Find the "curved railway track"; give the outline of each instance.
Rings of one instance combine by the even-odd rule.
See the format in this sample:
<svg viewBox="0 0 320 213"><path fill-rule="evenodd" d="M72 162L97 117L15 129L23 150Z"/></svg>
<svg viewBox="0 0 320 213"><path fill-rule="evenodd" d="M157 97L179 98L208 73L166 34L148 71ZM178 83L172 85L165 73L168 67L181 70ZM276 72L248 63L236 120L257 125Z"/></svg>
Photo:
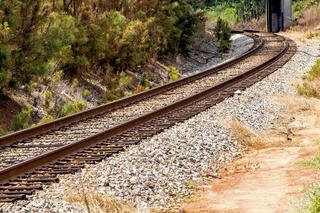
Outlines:
<svg viewBox="0 0 320 213"><path fill-rule="evenodd" d="M67 117L41 126L25 130L0 138L0 202L10 202L25 198L36 190L41 189L43 185L59 181L56 175L74 173L80 170L84 165L98 162L113 154L123 150L127 146L138 143L142 139L158 133L178 122L183 121L212 106L230 96L237 90L242 90L260 80L276 70L288 61L296 51L295 46L292 42L274 34L259 33L251 35L255 41L254 47L241 57L223 64L217 67L198 74L158 88L90 110Z"/></svg>

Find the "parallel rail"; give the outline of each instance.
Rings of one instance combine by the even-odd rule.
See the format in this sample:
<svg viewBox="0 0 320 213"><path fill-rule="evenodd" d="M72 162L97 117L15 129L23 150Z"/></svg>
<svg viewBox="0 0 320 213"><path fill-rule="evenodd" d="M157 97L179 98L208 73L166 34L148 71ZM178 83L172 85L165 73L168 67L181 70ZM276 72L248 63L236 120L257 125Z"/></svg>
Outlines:
<svg viewBox="0 0 320 213"><path fill-rule="evenodd" d="M16 200L25 198L36 190L42 188L42 184L54 182L58 181L57 174L65 174L77 172L87 163L93 163L98 162L109 156L122 150L127 146L138 143L142 139L160 132L178 122L185 120L227 98L233 95L236 90L240 89L244 89L265 77L276 70L289 60L296 50L293 43L280 37L276 37L284 44L279 52L270 60L233 78L190 97L178 101L170 105L149 113L137 118L114 127L95 135L71 144L62 147L0 171L0 202L11 202ZM220 70L231 65L228 63L221 65ZM170 88L174 88L180 84L171 84ZM125 98L119 102L129 104ZM203 73L194 78L200 79L202 75L207 75ZM187 82L191 80L187 78L180 81ZM106 109L101 109L98 113L105 112ZM249 54L254 54L254 47ZM109 108L105 106L108 110L112 109L109 103ZM161 91L160 87L155 89ZM237 63L237 60L230 63ZM80 116L81 113L75 116Z"/></svg>
<svg viewBox="0 0 320 213"><path fill-rule="evenodd" d="M230 61L221 64L211 69L205 71L176 81L165 85L157 87L147 91L109 103L68 116L34 127L15 132L4 136L0 138L0 146L8 146L16 142L27 138L33 136L66 126L76 122L105 113L111 112L111 111L128 106L140 101L157 95L189 83L195 81L222 70L233 65L238 63L256 53L263 45L263 41L255 37L255 46L245 53L239 57Z"/></svg>

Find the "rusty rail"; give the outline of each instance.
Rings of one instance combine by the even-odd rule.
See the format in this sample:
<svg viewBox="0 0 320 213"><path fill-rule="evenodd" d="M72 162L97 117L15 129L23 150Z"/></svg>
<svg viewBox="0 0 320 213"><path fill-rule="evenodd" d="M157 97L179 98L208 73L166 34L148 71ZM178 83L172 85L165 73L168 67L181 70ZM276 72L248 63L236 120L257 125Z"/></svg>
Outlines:
<svg viewBox="0 0 320 213"><path fill-rule="evenodd" d="M270 60L252 69L247 72L236 77L195 95L182 100L176 102L168 106L147 114L138 118L117 126L98 134L77 142L72 144L67 145L50 152L13 166L0 171L0 183L12 178L19 176L19 175L35 169L58 159L82 150L83 149L91 145L105 140L110 137L121 133L129 130L135 127L176 109L181 108L185 106L205 98L208 96L211 96L253 75L269 66L274 63L286 53L289 47L288 43L286 42L285 48L279 53Z"/></svg>
<svg viewBox="0 0 320 213"><path fill-rule="evenodd" d="M213 68L205 70L205 71L176 81L165 85L157 87L152 89L132 96L120 99L110 103L106 104L71 115L34 127L15 132L4 136L0 138L0 146L8 146L13 143L20 140L56 129L63 127L90 117L96 116L100 114L109 112L135 103L140 101L151 97L180 86L184 85L202 78L215 73L226 68L231 66L247 58L257 52L263 45L263 41L259 39L252 35L255 40L255 46L250 49L249 51L237 58L227 62L221 64Z"/></svg>

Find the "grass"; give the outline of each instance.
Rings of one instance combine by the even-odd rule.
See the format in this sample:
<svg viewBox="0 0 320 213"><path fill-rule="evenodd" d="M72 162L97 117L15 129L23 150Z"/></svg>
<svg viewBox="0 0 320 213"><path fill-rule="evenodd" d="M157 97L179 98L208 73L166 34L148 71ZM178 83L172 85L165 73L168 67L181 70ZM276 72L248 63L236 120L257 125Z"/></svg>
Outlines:
<svg viewBox="0 0 320 213"><path fill-rule="evenodd" d="M238 142L246 147L257 149L262 149L266 147L266 142L265 144L264 138L261 137L256 133L237 120L233 119L229 124L229 126L233 134L233 135Z"/></svg>
<svg viewBox="0 0 320 213"><path fill-rule="evenodd" d="M320 211L320 188L319 184L313 184L315 185L311 186L307 193L308 196L303 203L303 204L300 211L303 212L315 213L319 213ZM301 161L300 164L303 167L309 169L319 169L320 167L320 152L318 152L312 158ZM316 144L320 145L320 140L319 140L315 142L318 143Z"/></svg>
<svg viewBox="0 0 320 213"><path fill-rule="evenodd" d="M314 97L320 99L320 58L311 69L308 74L303 77L303 82L298 86L297 91L298 94L301 95L309 97Z"/></svg>
<svg viewBox="0 0 320 213"><path fill-rule="evenodd" d="M105 213L103 212L112 213L133 213L137 212L135 208L131 206L124 204L123 202L113 198L94 192L83 192L85 193L80 193L69 196L68 195L67 201L73 203L78 203L85 206L88 212L91 213Z"/></svg>
<svg viewBox="0 0 320 213"><path fill-rule="evenodd" d="M320 152L317 153L311 158L304 160L299 163L302 167L309 169L319 169L320 167ZM319 147L320 145L320 140L318 140L315 142Z"/></svg>

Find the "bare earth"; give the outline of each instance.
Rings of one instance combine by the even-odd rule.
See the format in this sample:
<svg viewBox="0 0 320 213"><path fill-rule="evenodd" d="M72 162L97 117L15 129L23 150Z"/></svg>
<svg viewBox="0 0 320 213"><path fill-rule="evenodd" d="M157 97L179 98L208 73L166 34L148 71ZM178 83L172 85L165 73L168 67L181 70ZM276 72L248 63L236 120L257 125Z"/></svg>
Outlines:
<svg viewBox="0 0 320 213"><path fill-rule="evenodd" d="M280 145L258 150L251 150L242 158L236 161L222 172L221 179L213 180L210 185L202 186L202 189L190 199L181 204L180 212L189 213L233 212L294 212L298 210L299 200L309 185L318 179L319 181L320 170L304 169L298 164L303 160L309 158L317 152L320 148L313 141L320 139L320 125L318 113L311 112L307 113L303 112L297 112L295 122L301 124L294 132L294 136L291 142L280 143Z"/></svg>

